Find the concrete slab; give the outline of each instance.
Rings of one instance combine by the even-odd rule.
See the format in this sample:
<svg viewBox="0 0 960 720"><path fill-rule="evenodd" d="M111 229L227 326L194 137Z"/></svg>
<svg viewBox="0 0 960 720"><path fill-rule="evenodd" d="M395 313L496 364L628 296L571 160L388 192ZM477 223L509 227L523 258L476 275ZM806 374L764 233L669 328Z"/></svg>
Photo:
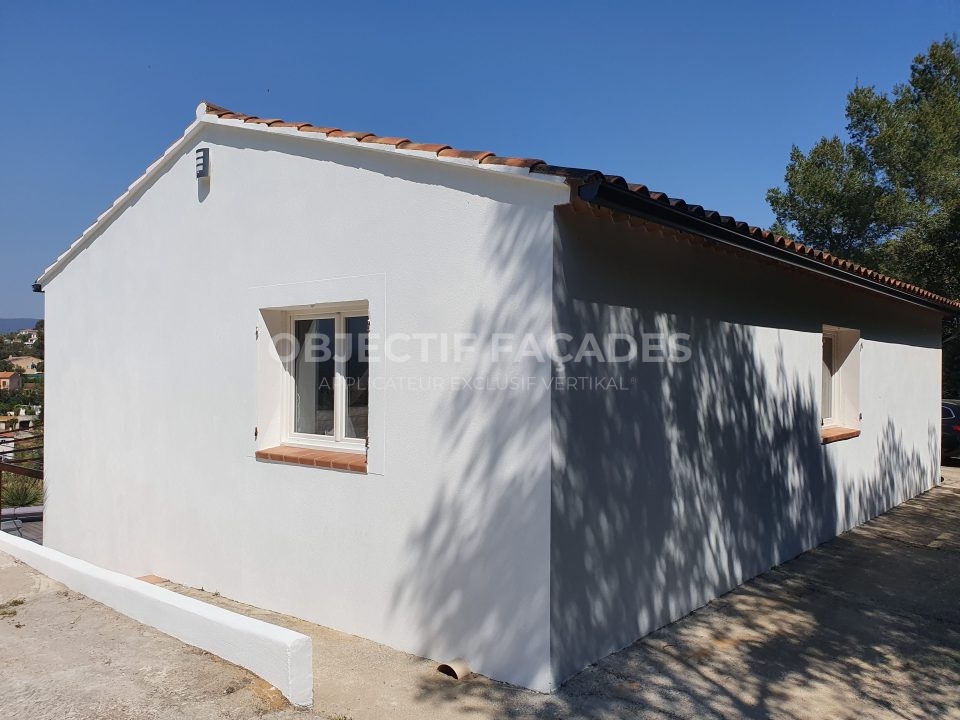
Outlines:
<svg viewBox="0 0 960 720"><path fill-rule="evenodd" d="M0 553L0 717L40 719L86 718L107 720L181 718L203 720L258 717L258 713L279 713L271 717L300 717L270 685L239 667L139 623L57 583L4 553Z"/></svg>

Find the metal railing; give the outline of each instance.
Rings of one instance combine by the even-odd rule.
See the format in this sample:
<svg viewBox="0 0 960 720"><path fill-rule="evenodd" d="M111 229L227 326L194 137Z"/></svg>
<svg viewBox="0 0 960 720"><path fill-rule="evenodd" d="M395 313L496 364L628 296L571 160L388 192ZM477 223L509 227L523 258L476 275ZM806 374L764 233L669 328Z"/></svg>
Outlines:
<svg viewBox="0 0 960 720"><path fill-rule="evenodd" d="M10 500L15 497L10 508L0 510L0 531L11 532L36 542L41 542L37 536L25 536L23 532L24 521L42 519L42 508L33 507L38 503L27 499L37 497L28 490L26 495L16 493L8 499L4 497L4 478L14 477L40 483L40 503L42 507L43 453L43 426L0 432L0 500ZM30 507L23 508L16 505L21 503Z"/></svg>
<svg viewBox="0 0 960 720"><path fill-rule="evenodd" d="M0 495L2 495L3 474L7 473L43 480L43 426L36 426L32 428L0 432Z"/></svg>

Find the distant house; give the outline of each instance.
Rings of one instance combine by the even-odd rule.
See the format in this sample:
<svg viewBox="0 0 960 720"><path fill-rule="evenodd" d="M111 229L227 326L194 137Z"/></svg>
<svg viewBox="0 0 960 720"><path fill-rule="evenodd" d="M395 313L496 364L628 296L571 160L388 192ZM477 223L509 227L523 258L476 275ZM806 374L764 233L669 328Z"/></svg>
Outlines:
<svg viewBox="0 0 960 720"><path fill-rule="evenodd" d="M478 673L540 690L551 690L580 669L776 565L939 483L941 323L960 303L615 176L533 160L236 113L203 103L185 134L38 279L50 330L45 356L56 370L45 397L46 546L133 576L154 574L440 660L463 656ZM117 423L77 422L77 413L88 406ZM128 111L115 121L135 126L140 116ZM178 372L188 347L192 372Z"/></svg>
<svg viewBox="0 0 960 720"><path fill-rule="evenodd" d="M22 378L20 373L16 372L5 371L0 373L0 391L6 390L11 391L19 390L22 386Z"/></svg>
<svg viewBox="0 0 960 720"><path fill-rule="evenodd" d="M17 332L18 339L26 345L33 345L37 342L39 335L38 331L34 329L25 329Z"/></svg>
<svg viewBox="0 0 960 720"><path fill-rule="evenodd" d="M0 431L4 431L27 430L33 428L37 421L37 416L25 413L22 409L19 414L7 415L0 416Z"/></svg>
<svg viewBox="0 0 960 720"><path fill-rule="evenodd" d="M43 361L42 359L32 356L12 356L6 359L18 368L23 375L33 375L41 372L38 368Z"/></svg>

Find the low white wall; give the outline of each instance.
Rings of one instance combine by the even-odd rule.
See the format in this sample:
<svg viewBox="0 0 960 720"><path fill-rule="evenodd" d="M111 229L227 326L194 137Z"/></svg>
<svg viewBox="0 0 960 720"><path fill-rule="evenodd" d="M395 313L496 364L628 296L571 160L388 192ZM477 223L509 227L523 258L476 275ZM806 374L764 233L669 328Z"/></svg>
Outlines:
<svg viewBox="0 0 960 720"><path fill-rule="evenodd" d="M312 641L308 636L232 612L119 573L114 572L9 534L0 533L0 549L59 582L138 621L250 670L276 687L295 705L312 706Z"/></svg>

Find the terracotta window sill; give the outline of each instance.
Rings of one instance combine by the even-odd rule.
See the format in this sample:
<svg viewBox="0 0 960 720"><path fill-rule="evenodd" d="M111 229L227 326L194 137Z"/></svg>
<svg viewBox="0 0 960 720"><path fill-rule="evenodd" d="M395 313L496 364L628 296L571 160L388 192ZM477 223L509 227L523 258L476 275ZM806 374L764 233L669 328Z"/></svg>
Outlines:
<svg viewBox="0 0 960 720"><path fill-rule="evenodd" d="M827 444L857 437L861 434L860 430L842 427L821 428L821 436L822 444Z"/></svg>
<svg viewBox="0 0 960 720"><path fill-rule="evenodd" d="M271 448L256 451L255 455L257 460L268 461L364 473L367 471L366 454L342 452L318 449L312 449L289 446L278 446Z"/></svg>

